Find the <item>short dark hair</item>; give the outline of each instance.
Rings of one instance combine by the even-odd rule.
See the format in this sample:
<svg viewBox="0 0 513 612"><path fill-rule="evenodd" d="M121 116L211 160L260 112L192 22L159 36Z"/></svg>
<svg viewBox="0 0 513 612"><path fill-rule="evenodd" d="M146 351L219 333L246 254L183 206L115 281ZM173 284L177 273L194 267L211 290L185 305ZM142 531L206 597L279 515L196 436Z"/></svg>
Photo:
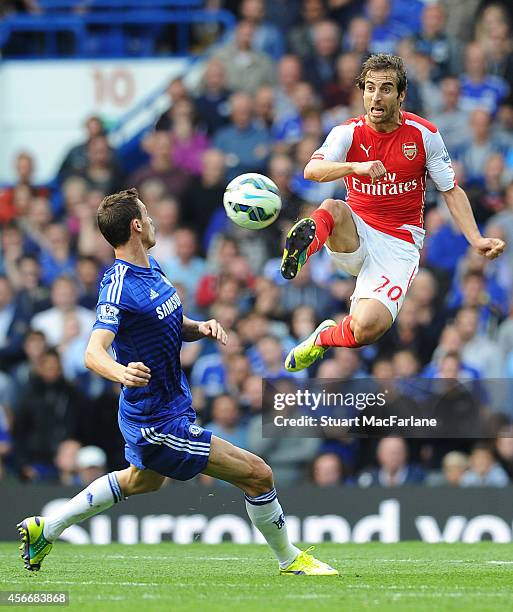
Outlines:
<svg viewBox="0 0 513 612"><path fill-rule="evenodd" d="M109 243L115 248L126 243L130 239L131 229L131 223L133 219L142 219L141 209L138 203L139 197L138 191L134 188L122 191L104 197L98 209L97 216L97 220L98 226L102 234Z"/></svg>
<svg viewBox="0 0 513 612"><path fill-rule="evenodd" d="M392 70L396 72L397 78L397 87L399 95L407 89L407 78L405 66L401 57L390 54L379 53L370 56L363 64L361 72L357 80L357 85L363 91L365 87L365 80L369 71L375 71Z"/></svg>

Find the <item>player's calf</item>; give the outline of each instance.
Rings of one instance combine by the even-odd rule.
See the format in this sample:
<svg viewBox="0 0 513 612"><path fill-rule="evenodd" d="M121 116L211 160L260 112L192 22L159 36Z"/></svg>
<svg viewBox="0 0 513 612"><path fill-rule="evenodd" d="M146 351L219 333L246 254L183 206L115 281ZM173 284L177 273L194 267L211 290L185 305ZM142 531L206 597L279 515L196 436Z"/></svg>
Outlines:
<svg viewBox="0 0 513 612"><path fill-rule="evenodd" d="M118 482L125 497L157 491L160 489L165 479L163 476L154 471L149 469L141 470L132 465L129 468L116 472Z"/></svg>

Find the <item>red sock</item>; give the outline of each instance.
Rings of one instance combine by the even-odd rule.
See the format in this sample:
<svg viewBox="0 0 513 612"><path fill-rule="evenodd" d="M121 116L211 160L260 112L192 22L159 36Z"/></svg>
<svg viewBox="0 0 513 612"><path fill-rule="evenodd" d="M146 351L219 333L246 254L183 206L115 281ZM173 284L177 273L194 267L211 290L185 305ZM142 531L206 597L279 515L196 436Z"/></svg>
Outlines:
<svg viewBox="0 0 513 612"><path fill-rule="evenodd" d="M308 257L317 252L323 247L326 241L333 231L334 223L333 215L326 210L319 208L312 213L311 217L316 223L316 230L314 239L308 248L307 253Z"/></svg>
<svg viewBox="0 0 513 612"><path fill-rule="evenodd" d="M319 341L322 346L327 346L342 347L355 348L363 346L357 342L351 329L350 324L352 317L349 315L344 318L342 322L335 327L331 327L319 333Z"/></svg>

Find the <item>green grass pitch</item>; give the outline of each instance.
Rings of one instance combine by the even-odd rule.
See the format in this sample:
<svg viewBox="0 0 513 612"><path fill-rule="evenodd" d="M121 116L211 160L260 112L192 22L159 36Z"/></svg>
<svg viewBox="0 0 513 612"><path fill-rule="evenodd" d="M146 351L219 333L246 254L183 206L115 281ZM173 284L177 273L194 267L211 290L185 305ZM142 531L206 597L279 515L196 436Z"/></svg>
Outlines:
<svg viewBox="0 0 513 612"><path fill-rule="evenodd" d="M387 611L510 611L513 606L513 546L508 544L426 544L415 541L395 544L321 544L315 550L318 557L336 566L341 573L341 577L278 576L276 564L268 548L262 545L204 544L178 545L167 543L156 545L140 545L72 546L59 542L38 573L30 573L23 568L15 543L0 543L0 590L70 591L70 606L64 609L130 611L145 612L166 610L195 612L200 609L212 611L342 611L372 610Z"/></svg>

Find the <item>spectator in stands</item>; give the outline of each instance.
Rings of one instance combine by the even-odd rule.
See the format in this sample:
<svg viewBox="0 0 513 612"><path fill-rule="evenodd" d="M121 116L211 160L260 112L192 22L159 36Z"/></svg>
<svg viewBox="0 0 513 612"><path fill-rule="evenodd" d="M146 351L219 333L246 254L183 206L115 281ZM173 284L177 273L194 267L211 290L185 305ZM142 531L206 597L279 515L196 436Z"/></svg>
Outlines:
<svg viewBox="0 0 513 612"><path fill-rule="evenodd" d="M502 211L505 205L505 187L511 182L512 176L510 172L506 171L504 157L499 151L491 154L486 160L484 168L483 179L481 184L477 184L473 187L467 190L467 194L471 203L474 212L474 216L478 225L482 225L495 213Z"/></svg>
<svg viewBox="0 0 513 612"><path fill-rule="evenodd" d="M466 42L470 41L474 34L475 18L477 9L480 3L480 0L467 0L463 3L459 0L440 0L440 4L444 7L447 18L446 31L449 36Z"/></svg>
<svg viewBox="0 0 513 612"><path fill-rule="evenodd" d="M455 159L463 164L467 186L474 184L483 185L484 181L484 171L486 162L493 153L505 153L505 146L498 136L492 133L491 126L492 118L488 111L481 108L477 108L472 111L470 115L470 134L463 142L460 148L454 151Z"/></svg>
<svg viewBox="0 0 513 612"><path fill-rule="evenodd" d="M513 245L513 181L505 187L504 194L504 210L491 217L489 220L489 226L499 226L503 231L505 235L506 245ZM513 250L512 246L508 246L505 252L505 256L513 267Z"/></svg>
<svg viewBox="0 0 513 612"><path fill-rule="evenodd" d="M82 174L88 165L88 145L91 140L98 136L105 136L106 132L100 117L94 115L87 118L84 124L86 135L85 141L72 147L65 156L62 162L59 170L57 174L58 180L62 183L67 177L78 174Z"/></svg>
<svg viewBox="0 0 513 612"><path fill-rule="evenodd" d="M39 331L29 329L24 338L23 343L23 360L10 370L14 386L14 394L17 401L25 387L36 374L38 369L38 365L42 357L47 352L48 348L44 334Z"/></svg>
<svg viewBox="0 0 513 612"><path fill-rule="evenodd" d="M336 79L328 83L325 87L322 93L323 103L323 107L327 109L332 109L335 107L346 107L350 106L352 97L355 87L356 80L361 68L360 56L355 52L347 52L338 56L336 63Z"/></svg>
<svg viewBox="0 0 513 612"><path fill-rule="evenodd" d="M315 330L316 324L315 310L310 306L298 306L293 312L291 318L291 331L294 339L301 341L310 335Z"/></svg>
<svg viewBox="0 0 513 612"><path fill-rule="evenodd" d="M503 487L507 486L509 482L508 476L504 469L496 461L492 450L488 444L484 443L479 443L473 449L470 455L470 469L461 477L461 486L480 486Z"/></svg>
<svg viewBox="0 0 513 612"><path fill-rule="evenodd" d="M261 414L256 414L251 420L248 427L248 450L265 458L268 463L272 465L276 481L284 485L293 485L304 481L310 464L318 453L321 445L321 440L317 438L301 438L283 436L279 438L262 438L262 419Z"/></svg>
<svg viewBox="0 0 513 612"><path fill-rule="evenodd" d="M30 311L24 308L24 304L19 302L15 293L13 287L8 278L4 276L0 276L0 369L5 370L9 368L22 358L23 354L22 346L24 337L28 329Z"/></svg>
<svg viewBox="0 0 513 612"><path fill-rule="evenodd" d="M408 296L404 302L395 324L390 331L378 343L380 350L385 353L406 349L413 351L419 358L423 364L427 363L435 345L436 339L428 337L426 331L421 325L418 317L417 306L414 300Z"/></svg>
<svg viewBox="0 0 513 612"><path fill-rule="evenodd" d="M205 397L209 400L229 391L228 380L229 361L233 356L242 354L243 349L240 336L237 332L231 331L226 345L219 346L217 351L200 356L195 362L192 368L191 376L192 388L201 388ZM216 314L220 311L219 305L217 305Z"/></svg>
<svg viewBox="0 0 513 612"><path fill-rule="evenodd" d="M72 251L69 233L64 225L57 223L52 223L47 227L46 234L46 246L41 252L39 257L42 273L42 281L46 284L51 284L59 276L65 274L73 274L75 269L76 261L76 257Z"/></svg>
<svg viewBox="0 0 513 612"><path fill-rule="evenodd" d="M343 47L345 51L353 52L359 55L361 65L371 54L370 48L371 44L373 27L371 21L365 17L357 16L350 21L349 28L346 36L343 41Z"/></svg>
<svg viewBox="0 0 513 612"><path fill-rule="evenodd" d="M314 460L311 469L311 479L313 483L321 487L331 487L343 484L344 476L344 467L341 458L335 453L324 453L317 456Z"/></svg>
<svg viewBox="0 0 513 612"><path fill-rule="evenodd" d="M270 130L275 120L274 101L274 91L272 87L268 85L262 85L257 91L254 98L254 102L255 124L265 129Z"/></svg>
<svg viewBox="0 0 513 612"><path fill-rule="evenodd" d="M469 269L463 272L460 279L456 278L453 287L453 291L448 295L447 302L447 306L450 314L455 314L456 310L465 306L477 309L479 313L479 326L481 331L490 331L503 318L506 313L506 306L504 290L496 283L492 277L486 278L483 269L475 268L477 269Z"/></svg>
<svg viewBox="0 0 513 612"><path fill-rule="evenodd" d="M78 440L70 439L61 443L58 448L54 460L54 464L58 472L58 480L61 485L66 486L73 486L76 482L76 458L81 446L80 442Z"/></svg>
<svg viewBox="0 0 513 612"><path fill-rule="evenodd" d="M511 84L511 71L513 67L511 61L511 22L510 15L502 3L494 2L484 8L481 13L475 27L475 40L481 47L485 53L488 73L502 77Z"/></svg>
<svg viewBox="0 0 513 612"><path fill-rule="evenodd" d="M37 373L24 390L15 416L14 433L17 466L22 479L31 481L55 479L57 474L54 459L62 442L74 438L76 434L78 413L84 409L83 398L63 377L59 355L53 350L49 350L41 358L37 366Z"/></svg>
<svg viewBox="0 0 513 612"><path fill-rule="evenodd" d="M214 399L212 407L212 421L205 426L214 434L241 448L247 448L248 444L247 437L247 427L242 423L240 407L235 399L231 395L223 394Z"/></svg>
<svg viewBox="0 0 513 612"><path fill-rule="evenodd" d="M300 199L311 204L316 205L326 199L336 197L337 182L314 182L304 178L304 169L314 153L320 146L319 140L313 136L304 136L297 144L294 151L294 158L296 170L291 180L291 187Z"/></svg>
<svg viewBox="0 0 513 612"><path fill-rule="evenodd" d="M17 295L17 301L22 311L28 313L29 318L50 306L50 293L48 287L42 284L41 279L41 267L37 258L33 255L24 255L18 260L17 269L17 273L15 279L15 284Z"/></svg>
<svg viewBox="0 0 513 612"><path fill-rule="evenodd" d="M277 68L277 84L274 88L274 103L276 118L280 119L290 114L294 105L294 90L298 82L302 80L302 65L299 59L296 55L284 55L278 63Z"/></svg>
<svg viewBox="0 0 513 612"><path fill-rule="evenodd" d="M26 248L26 252L38 253L46 247L46 233L52 218L52 214L50 204L46 197L38 196L31 199L30 206L25 216L19 220L20 227L25 234Z"/></svg>
<svg viewBox="0 0 513 612"><path fill-rule="evenodd" d="M197 288L200 280L204 275L207 269L207 265L204 259L197 255L198 249L197 236L194 230L186 227L176 229L174 237L175 256L161 262L162 267L171 282L180 284L185 288L187 303L194 307Z"/></svg>
<svg viewBox="0 0 513 612"><path fill-rule="evenodd" d="M216 149L209 149L202 154L202 165L200 177L196 180L192 181L183 196L183 204L181 212L182 223L195 227L199 237L203 239L206 230L214 213L222 207L224 191L226 186L225 171L225 159L223 153Z"/></svg>
<svg viewBox="0 0 513 612"><path fill-rule="evenodd" d="M208 139L202 131L197 129L195 124L194 109L192 102L188 98L175 103L170 111L173 122L171 132L173 162L176 167L191 175L198 175L201 171L201 159L204 152L208 147Z"/></svg>
<svg viewBox="0 0 513 612"><path fill-rule="evenodd" d="M329 83L335 80L336 74L336 61L341 49L341 35L340 30L336 23L327 20L316 23L313 29L313 52L303 58L303 72L306 80L311 84L315 91L321 94Z"/></svg>
<svg viewBox="0 0 513 612"><path fill-rule="evenodd" d="M305 266L302 270L292 281L283 286L281 295L283 311L290 314L299 306L304 305L312 307L315 311L317 317L320 321L333 312L335 304L333 297L327 289L312 282L311 275L311 266Z"/></svg>
<svg viewBox="0 0 513 612"><path fill-rule="evenodd" d="M425 264L434 271L445 286L449 283L460 259L464 256L468 248L468 243L463 235L452 220L445 215L442 216L438 210L431 210L426 216L426 224L427 234L424 249L424 256Z"/></svg>
<svg viewBox="0 0 513 612"><path fill-rule="evenodd" d="M79 297L78 302L80 305L88 309L95 310L98 298L98 292L100 280L100 273L98 261L93 256L82 255L78 257L76 267Z"/></svg>
<svg viewBox="0 0 513 612"><path fill-rule="evenodd" d="M214 56L221 61L225 68L228 88L232 91L243 91L253 95L261 85L274 83L274 79L272 63L268 55L254 50L253 43L255 32L254 23L244 20L239 22L236 28L234 41L226 44L219 49Z"/></svg>
<svg viewBox="0 0 513 612"><path fill-rule="evenodd" d="M77 175L83 177L87 182L90 189L96 189L106 193L112 193L121 190L125 185L125 177L120 165L109 144L106 135L100 134L91 138L87 144L87 159L85 169L76 172Z"/></svg>
<svg viewBox="0 0 513 612"><path fill-rule="evenodd" d="M391 487L400 486L408 484L419 484L423 482L425 476L422 470L417 466L408 462L408 447L404 439L397 437L384 437L378 444L376 454L377 462L379 467L360 473L357 482L360 487L368 487L374 485L380 485L384 487Z"/></svg>
<svg viewBox="0 0 513 612"><path fill-rule="evenodd" d="M172 258L176 255L175 244L175 231L177 227L180 214L180 207L178 201L172 197L165 197L155 205L152 215L156 228L157 243L152 249L151 254L159 262ZM185 218L185 209L181 214Z"/></svg>
<svg viewBox="0 0 513 612"><path fill-rule="evenodd" d="M416 36L415 43L417 50L428 55L434 64L433 78L437 81L445 77L460 74L462 69L461 55L462 51L461 46L456 39L449 37L445 31L445 12L443 7L438 4L428 4L423 7L422 14L422 25L420 33Z"/></svg>
<svg viewBox="0 0 513 612"><path fill-rule="evenodd" d="M462 485L462 479L468 469L469 463L467 455L461 452L455 451L451 451L445 455L442 461L442 471L429 474L426 480L426 484L429 486L445 486L449 485L454 487Z"/></svg>
<svg viewBox="0 0 513 612"><path fill-rule="evenodd" d="M194 99L194 105L199 124L205 127L208 136L212 137L216 131L225 126L229 123L229 104L228 100L230 93L226 84L226 72L223 64L219 59L214 57L209 60L207 64L201 81L199 93Z"/></svg>
<svg viewBox="0 0 513 612"><path fill-rule="evenodd" d="M16 180L14 186L0 190L0 224L6 223L16 218L25 216L29 212L30 208L31 198L36 196L47 197L49 192L47 188L43 187L36 187L33 182L34 162L32 155L24 151L16 155L15 162Z"/></svg>
<svg viewBox="0 0 513 612"><path fill-rule="evenodd" d="M474 307L463 307L456 313L455 326L462 340L461 357L466 364L476 369L483 378L500 378L500 355L497 344L478 331L479 325L479 311Z"/></svg>
<svg viewBox="0 0 513 612"><path fill-rule="evenodd" d="M174 166L172 160L173 156L172 149L172 141L169 133L164 131L159 131L151 134L145 141L143 145L149 154L150 158L149 162L130 176L128 183L139 189L144 182L150 179L157 179L165 185L167 192L177 198L182 196L189 183L190 179L189 175Z"/></svg>
<svg viewBox="0 0 513 612"><path fill-rule="evenodd" d="M0 233L1 256L0 257L0 273L7 275L11 279L15 280L17 277L17 264L19 260L25 253L24 237L18 225L15 221L10 221L3 229Z"/></svg>
<svg viewBox="0 0 513 612"><path fill-rule="evenodd" d="M79 322L80 336L88 336L95 319L94 312L78 305L78 290L74 278L67 276L60 276L53 283L51 289L51 299L52 307L35 315L30 322L31 328L43 332L47 341L50 346L55 347L60 344L63 338L64 326L65 319L68 315L73 314L77 317Z"/></svg>
<svg viewBox="0 0 513 612"><path fill-rule="evenodd" d="M97 446L84 446L76 453L76 466L77 476L75 484L78 486L85 487L98 478L107 472L107 455L102 449Z"/></svg>
<svg viewBox="0 0 513 612"><path fill-rule="evenodd" d="M457 150L462 144L465 138L469 121L468 112L461 107L461 87L459 79L455 76L447 76L441 80L440 85L442 107L431 114L430 119L438 128L444 140L444 142L450 154Z"/></svg>
<svg viewBox="0 0 513 612"><path fill-rule="evenodd" d="M288 332L287 328L282 327L283 324L279 322L283 317L280 300L280 290L279 286L275 285L271 280L264 277L258 277L255 282L253 288L254 298L253 309L258 313L267 317L273 321L275 328L281 328L277 333L281 337Z"/></svg>
<svg viewBox="0 0 513 612"><path fill-rule="evenodd" d="M300 23L291 28L288 34L288 44L290 51L301 59L314 53L314 29L317 24L326 20L327 15L325 6L322 0L303 0L302 3L301 13L302 19Z"/></svg>
<svg viewBox="0 0 513 612"><path fill-rule="evenodd" d="M263 171L270 152L271 140L267 130L253 126L253 102L250 95L241 91L234 94L230 97L231 115L231 125L221 129L217 132L213 140L213 146L224 153L227 179L231 180L236 176L245 172L258 172Z"/></svg>
<svg viewBox="0 0 513 612"><path fill-rule="evenodd" d="M242 20L245 20L253 24L255 29L253 39L253 49L258 52L264 53L270 57L275 61L279 60L284 53L285 49L285 40L281 31L271 22L266 19L266 8L264 0L243 0L240 7L240 16Z"/></svg>
<svg viewBox="0 0 513 612"><path fill-rule="evenodd" d="M123 440L118 424L118 416L120 385L115 383L108 383L101 389L101 393L93 398L88 399L86 406L80 413L78 421L78 437L83 444L87 446L91 445L100 447L107 453L107 462L109 470L121 468L126 465Z"/></svg>
<svg viewBox="0 0 513 612"><path fill-rule="evenodd" d="M170 131L173 127L174 123L173 110L176 105L183 101L190 101L189 94L181 77L178 77L171 80L166 91L170 103L169 107L159 118L155 126L155 131Z"/></svg>
<svg viewBox="0 0 513 612"><path fill-rule="evenodd" d="M498 461L509 477L510 481L513 479L513 428L511 425L502 428L498 433L495 443L495 454Z"/></svg>
<svg viewBox="0 0 513 612"><path fill-rule="evenodd" d="M304 134L304 119L310 111L317 109L318 105L318 101L312 85L305 81L301 81L294 86L293 95L293 105L288 114L278 119L273 126L272 134L275 141L277 141L274 147L275 151L284 152L288 152L291 146L296 144L300 141Z"/></svg>
<svg viewBox="0 0 513 612"><path fill-rule="evenodd" d="M296 378L306 378L306 371L291 373L284 369L284 351L280 340L276 336L270 335L266 335L257 341L256 346L260 359L260 363L255 365L254 372L267 379Z"/></svg>
<svg viewBox="0 0 513 612"><path fill-rule="evenodd" d="M298 217L303 201L291 188L291 181L293 174L293 163L288 155L278 153L271 156L267 171L268 176L275 182L279 189L282 203L281 217L290 221L295 221Z"/></svg>
<svg viewBox="0 0 513 612"><path fill-rule="evenodd" d="M478 108L486 110L493 117L496 113L500 103L508 93L508 85L502 78L488 74L486 68L486 59L483 51L481 47L478 43L470 43L467 47L465 53L465 72L460 78L462 90L461 103L463 109L472 111Z"/></svg>
<svg viewBox="0 0 513 612"><path fill-rule="evenodd" d="M372 34L370 46L371 53L395 53L398 42L403 39L408 37L412 34L411 30L395 19L391 15L391 4L390 0L367 0L366 5L366 15L370 21L372 28Z"/></svg>

